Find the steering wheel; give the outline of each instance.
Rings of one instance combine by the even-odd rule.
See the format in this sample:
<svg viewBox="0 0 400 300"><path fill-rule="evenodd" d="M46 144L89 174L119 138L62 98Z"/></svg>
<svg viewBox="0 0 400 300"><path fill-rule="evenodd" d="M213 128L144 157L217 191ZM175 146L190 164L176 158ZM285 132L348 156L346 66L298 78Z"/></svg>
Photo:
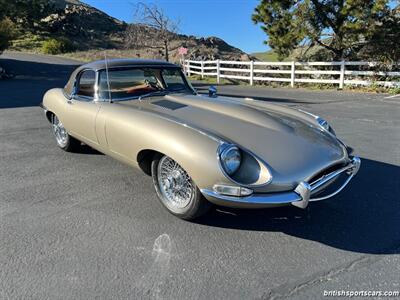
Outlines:
<svg viewBox="0 0 400 300"><path fill-rule="evenodd" d="M151 82L147 79L144 80L144 81L147 86L152 88L155 89L159 90L160 88L158 84L157 83L153 83Z"/></svg>

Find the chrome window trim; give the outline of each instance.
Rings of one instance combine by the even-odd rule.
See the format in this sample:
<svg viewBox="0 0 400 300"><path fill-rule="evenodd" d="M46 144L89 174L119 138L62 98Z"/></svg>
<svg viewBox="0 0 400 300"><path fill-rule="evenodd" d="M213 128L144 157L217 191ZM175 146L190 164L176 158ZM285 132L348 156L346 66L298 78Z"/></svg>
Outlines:
<svg viewBox="0 0 400 300"><path fill-rule="evenodd" d="M89 103L90 102L96 102L99 100L98 97L98 72L93 69L88 68L81 70L75 77L73 90L75 90L77 85L78 84L80 83L80 78L83 73L87 71L91 71L95 73L95 78L93 87L94 93L93 97L80 95L76 94L75 95L73 91L70 96L69 94L69 99L72 100Z"/></svg>

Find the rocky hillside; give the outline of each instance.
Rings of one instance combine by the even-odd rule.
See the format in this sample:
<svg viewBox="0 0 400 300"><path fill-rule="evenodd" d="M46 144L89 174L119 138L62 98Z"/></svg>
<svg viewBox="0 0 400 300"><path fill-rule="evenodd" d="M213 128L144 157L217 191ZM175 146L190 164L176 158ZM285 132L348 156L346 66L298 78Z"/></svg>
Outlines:
<svg viewBox="0 0 400 300"><path fill-rule="evenodd" d="M161 58L163 53L156 49L142 49L140 50L126 49L124 40L125 36L125 31L128 25L126 23L114 18L99 10L78 0L50 0L55 3L54 12L42 20L40 30L26 30L21 39L17 40L14 44L14 50L39 50L41 45L46 39L53 38L64 37L71 41L75 49L79 52L93 52L103 49L113 49L117 56L124 56L124 52L131 56L136 56L146 58ZM173 60L178 59L176 48L183 46L189 48L189 57L193 59L201 58L210 59L249 60L249 56L241 50L230 45L221 39L216 37L199 38L192 36L181 35L175 34L171 45L171 55Z"/></svg>
<svg viewBox="0 0 400 300"><path fill-rule="evenodd" d="M48 30L50 34L60 34L68 38L75 43L78 49L87 49L101 47L103 48L118 47L124 31L126 27L125 23L116 19L93 7L76 0L53 0L55 3L55 12L42 20L44 27Z"/></svg>

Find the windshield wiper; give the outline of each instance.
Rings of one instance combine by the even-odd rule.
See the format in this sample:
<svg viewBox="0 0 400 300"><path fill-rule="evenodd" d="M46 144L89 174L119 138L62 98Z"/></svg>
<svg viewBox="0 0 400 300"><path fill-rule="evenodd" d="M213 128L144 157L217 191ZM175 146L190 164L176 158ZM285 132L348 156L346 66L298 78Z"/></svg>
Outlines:
<svg viewBox="0 0 400 300"><path fill-rule="evenodd" d="M158 90L160 91L156 91L150 92L146 94L144 94L138 97L138 100L142 100L143 98L155 96L161 96L165 95L169 93L169 91L165 90Z"/></svg>

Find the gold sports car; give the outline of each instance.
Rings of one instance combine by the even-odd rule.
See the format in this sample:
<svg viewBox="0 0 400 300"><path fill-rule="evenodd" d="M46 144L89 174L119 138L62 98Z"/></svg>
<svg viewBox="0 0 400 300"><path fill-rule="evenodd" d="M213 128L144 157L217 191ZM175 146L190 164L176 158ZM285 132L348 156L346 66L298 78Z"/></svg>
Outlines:
<svg viewBox="0 0 400 300"><path fill-rule="evenodd" d="M152 177L158 198L168 211L182 219L193 219L205 213L213 203L222 206L256 208L290 205L305 208L309 202L323 200L336 195L346 186L359 169L361 160L357 157L350 157L348 149L336 136L329 124L321 118L303 111L255 100L230 98L217 96L215 88L210 88L209 95L199 95L187 79L178 65L160 61L126 59L94 62L81 66L74 71L65 87L52 89L44 95L42 106L53 130L57 145L65 151L72 151L84 143L131 166L139 168Z"/></svg>

